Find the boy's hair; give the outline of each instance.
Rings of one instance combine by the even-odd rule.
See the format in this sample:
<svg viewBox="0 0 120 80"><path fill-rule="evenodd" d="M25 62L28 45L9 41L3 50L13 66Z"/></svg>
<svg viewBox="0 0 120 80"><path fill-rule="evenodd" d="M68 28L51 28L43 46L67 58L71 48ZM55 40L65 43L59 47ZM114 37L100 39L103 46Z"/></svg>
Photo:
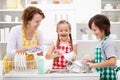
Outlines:
<svg viewBox="0 0 120 80"><path fill-rule="evenodd" d="M23 11L22 17L23 23L23 25L26 29L27 23L28 21L32 20L34 15L36 14L40 14L44 20L45 16L41 9L40 9L36 7L30 6L28 7Z"/></svg>
<svg viewBox="0 0 120 80"><path fill-rule="evenodd" d="M57 31L60 24L68 24L69 26L70 32L71 30L71 26L69 22L65 20L60 20L57 24ZM69 33L70 43L73 50L72 38L72 35L70 34ZM60 39L59 38L59 34L58 37L56 47L60 46L59 45Z"/></svg>
<svg viewBox="0 0 120 80"><path fill-rule="evenodd" d="M91 30L91 25L94 23L96 27L97 27L102 31L104 31L106 36L110 34L110 23L109 19L104 15L98 14L94 16L89 20L89 21L88 25Z"/></svg>

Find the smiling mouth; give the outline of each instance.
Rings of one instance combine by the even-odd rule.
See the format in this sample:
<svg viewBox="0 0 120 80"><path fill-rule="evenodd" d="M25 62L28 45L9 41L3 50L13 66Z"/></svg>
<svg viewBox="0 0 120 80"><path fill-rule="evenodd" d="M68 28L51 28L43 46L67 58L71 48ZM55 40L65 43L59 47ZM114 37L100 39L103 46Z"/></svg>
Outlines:
<svg viewBox="0 0 120 80"><path fill-rule="evenodd" d="M66 37L68 35L61 35L61 37Z"/></svg>

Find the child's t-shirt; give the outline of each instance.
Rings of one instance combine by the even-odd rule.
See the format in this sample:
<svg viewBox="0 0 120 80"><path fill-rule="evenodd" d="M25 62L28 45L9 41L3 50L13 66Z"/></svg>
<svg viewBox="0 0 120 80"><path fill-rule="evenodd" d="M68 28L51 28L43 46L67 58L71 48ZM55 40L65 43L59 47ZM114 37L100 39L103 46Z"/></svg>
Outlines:
<svg viewBox="0 0 120 80"><path fill-rule="evenodd" d="M111 57L116 57L117 55L117 48L113 40L109 37L103 44L102 46L101 43L102 42L101 40L97 46L98 47L102 47L102 51L103 55L102 53L103 57L103 60L106 60L110 58Z"/></svg>

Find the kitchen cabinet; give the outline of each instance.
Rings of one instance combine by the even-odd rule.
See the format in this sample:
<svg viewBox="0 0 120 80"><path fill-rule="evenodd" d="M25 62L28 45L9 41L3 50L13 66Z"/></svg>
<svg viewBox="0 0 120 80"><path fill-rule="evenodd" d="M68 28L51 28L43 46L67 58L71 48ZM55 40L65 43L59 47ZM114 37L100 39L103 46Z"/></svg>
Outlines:
<svg viewBox="0 0 120 80"><path fill-rule="evenodd" d="M120 0L101 0L101 13L105 15L109 18L111 22L115 22L120 23L120 14L119 16L120 12Z"/></svg>
<svg viewBox="0 0 120 80"><path fill-rule="evenodd" d="M18 0L0 0L0 48L1 46L0 51L0 59L1 61L3 57L6 53L6 43L9 35L10 29L14 26L22 24L21 23L21 15L23 10L22 6L21 8L16 6L16 8L15 5L17 5L19 4L17 2L13 4L12 3L13 2ZM17 1L21 1L20 4L24 6L24 0L19 0ZM13 5L14 5L13 7L12 5ZM10 1L12 2L9 2Z"/></svg>
<svg viewBox="0 0 120 80"><path fill-rule="evenodd" d="M119 16L120 12L120 0L101 0L101 14L102 14L106 15L109 19L111 23L111 36L110 34L111 38L113 38L114 39L116 43L118 48L118 51L117 55L120 60L119 52L120 54L120 32L119 34L120 26L120 14Z"/></svg>

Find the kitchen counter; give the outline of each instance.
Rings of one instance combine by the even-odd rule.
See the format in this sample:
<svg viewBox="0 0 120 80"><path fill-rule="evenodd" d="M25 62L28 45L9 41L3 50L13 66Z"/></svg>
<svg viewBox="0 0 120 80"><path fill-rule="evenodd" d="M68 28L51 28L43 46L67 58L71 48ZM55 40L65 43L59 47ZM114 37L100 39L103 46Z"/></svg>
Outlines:
<svg viewBox="0 0 120 80"><path fill-rule="evenodd" d="M99 80L99 73L96 72L92 73L49 73L43 74L41 75L37 73L37 70L33 70L23 71L19 71L13 70L7 74L6 73L3 77L4 79L2 80L89 80L87 79L92 80Z"/></svg>

